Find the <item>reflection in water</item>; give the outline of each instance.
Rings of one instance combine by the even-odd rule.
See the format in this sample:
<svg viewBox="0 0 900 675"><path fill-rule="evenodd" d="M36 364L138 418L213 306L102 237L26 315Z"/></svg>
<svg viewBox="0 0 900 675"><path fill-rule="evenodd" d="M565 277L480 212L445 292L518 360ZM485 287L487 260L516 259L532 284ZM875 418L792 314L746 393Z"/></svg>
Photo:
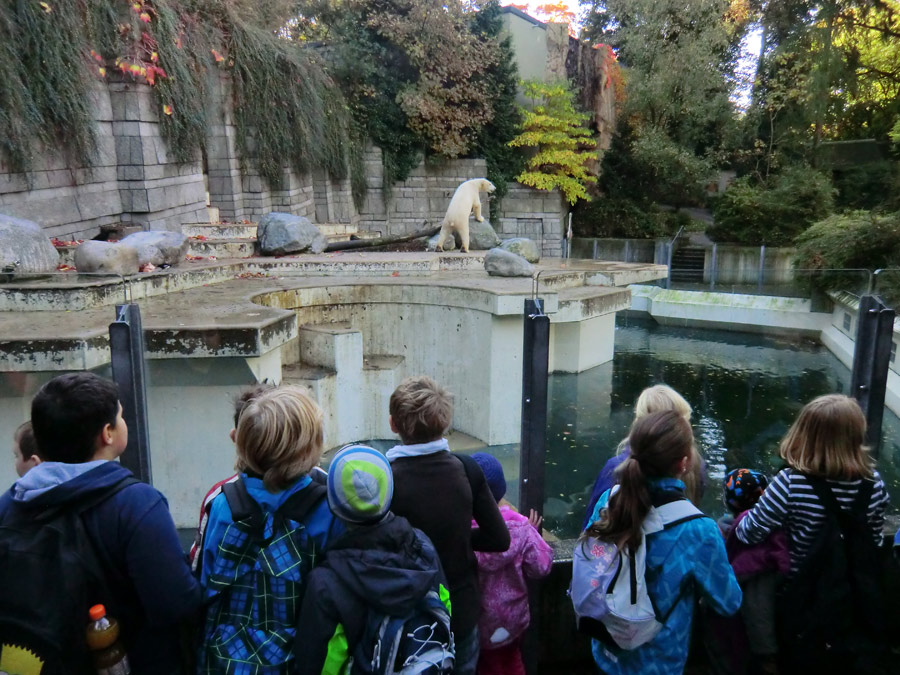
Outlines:
<svg viewBox="0 0 900 675"><path fill-rule="evenodd" d="M710 516L722 515L721 480L727 471L739 467L751 467L773 474L783 465L777 451L779 441L803 405L818 395L837 392L848 393L850 373L832 354L815 342L728 332L666 327L644 320L618 318L613 361L578 375L556 374L550 379L545 525L561 537L577 536L594 477L630 428L635 400L645 387L663 382L678 390L694 408L692 421L698 446L708 465L709 484L702 507ZM900 494L900 420L886 409L879 468L897 505ZM506 455L507 447L496 449Z"/></svg>

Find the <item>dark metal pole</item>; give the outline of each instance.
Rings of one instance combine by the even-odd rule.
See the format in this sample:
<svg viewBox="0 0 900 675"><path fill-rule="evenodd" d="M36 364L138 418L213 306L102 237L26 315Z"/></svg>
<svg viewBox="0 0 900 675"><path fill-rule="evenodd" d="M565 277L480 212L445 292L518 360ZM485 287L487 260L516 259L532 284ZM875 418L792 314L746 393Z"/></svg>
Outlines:
<svg viewBox="0 0 900 675"><path fill-rule="evenodd" d="M867 431L866 440L874 457L879 455L883 415L895 315L894 310L887 307L878 295L865 295L860 298L853 366L851 381L851 394L859 403L867 419Z"/></svg>
<svg viewBox="0 0 900 675"><path fill-rule="evenodd" d="M531 508L542 515L544 499L545 453L547 415L547 402L550 320L543 312L544 304L541 298L525 299L524 310L523 368L520 473L519 511L527 516Z"/></svg>
<svg viewBox="0 0 900 675"><path fill-rule="evenodd" d="M717 257L717 244L713 243L712 247L711 258L710 283L710 290L714 292L716 283L718 262Z"/></svg>
<svg viewBox="0 0 900 675"><path fill-rule="evenodd" d="M120 460L121 464L130 470L142 481L152 483L149 442L143 331L138 304L116 305L116 319L109 327L112 373L119 390L120 401L123 408L123 417L129 429L128 445Z"/></svg>

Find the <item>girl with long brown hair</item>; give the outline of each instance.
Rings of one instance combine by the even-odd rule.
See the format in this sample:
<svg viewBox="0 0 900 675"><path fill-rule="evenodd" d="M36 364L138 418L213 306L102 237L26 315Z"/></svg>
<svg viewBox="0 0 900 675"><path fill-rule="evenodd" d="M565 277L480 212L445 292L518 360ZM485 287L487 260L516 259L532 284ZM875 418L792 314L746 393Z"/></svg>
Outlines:
<svg viewBox="0 0 900 675"><path fill-rule="evenodd" d="M741 592L727 559L722 537L714 521L705 517L674 524L662 530L646 534L646 574L647 590L659 617L667 617L655 638L633 650L623 650L596 640L592 641L593 657L603 674L675 675L682 673L688 654L690 631L696 597L703 597L713 610L724 615L734 614L741 605ZM592 523L585 533L633 550L640 544L643 521L653 507L685 498L683 476L692 469L693 435L688 421L677 412L670 410L647 415L635 420L629 435L630 455L617 470L619 487L601 495L591 519Z"/></svg>

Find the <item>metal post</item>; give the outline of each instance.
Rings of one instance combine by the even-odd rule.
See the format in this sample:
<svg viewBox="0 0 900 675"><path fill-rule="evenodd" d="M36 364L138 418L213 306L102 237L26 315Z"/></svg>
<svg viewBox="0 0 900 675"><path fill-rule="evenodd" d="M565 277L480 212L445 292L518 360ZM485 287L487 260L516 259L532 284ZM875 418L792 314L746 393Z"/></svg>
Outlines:
<svg viewBox="0 0 900 675"><path fill-rule="evenodd" d="M673 245L671 241L666 244L667 268L666 287L667 291L671 287L672 265L673 249Z"/></svg>
<svg viewBox="0 0 900 675"><path fill-rule="evenodd" d="M764 275L765 253L765 244L760 247L760 255L759 262L758 277L757 292L761 295L763 285Z"/></svg>
<svg viewBox="0 0 900 675"><path fill-rule="evenodd" d="M874 457L878 456L880 448L882 423L895 315L895 311L885 305L878 295L865 295L860 298L855 347L851 380L851 394L859 403L867 418L867 430L866 441Z"/></svg>
<svg viewBox="0 0 900 675"><path fill-rule="evenodd" d="M631 241L628 239L626 239L624 249L624 262L630 262L631 252Z"/></svg>
<svg viewBox="0 0 900 675"><path fill-rule="evenodd" d="M545 302L540 298L525 299L524 307L522 405L520 467L519 511L526 515L533 509L542 515L544 499L545 448L547 417L547 402L550 320L543 310Z"/></svg>
<svg viewBox="0 0 900 675"><path fill-rule="evenodd" d="M712 247L711 258L710 285L710 290L714 292L715 288L717 275L717 244L713 243Z"/></svg>
<svg viewBox="0 0 900 675"><path fill-rule="evenodd" d="M597 261L599 253L598 250L599 246L598 245L598 240L594 238L593 243L593 259Z"/></svg>
<svg viewBox="0 0 900 675"><path fill-rule="evenodd" d="M152 483L149 443L149 431L146 398L146 382L144 356L144 344L140 312L137 304L116 305L116 319L109 327L112 373L119 390L120 401L123 409L123 417L128 427L128 444L120 460L121 464L130 470L142 481Z"/></svg>

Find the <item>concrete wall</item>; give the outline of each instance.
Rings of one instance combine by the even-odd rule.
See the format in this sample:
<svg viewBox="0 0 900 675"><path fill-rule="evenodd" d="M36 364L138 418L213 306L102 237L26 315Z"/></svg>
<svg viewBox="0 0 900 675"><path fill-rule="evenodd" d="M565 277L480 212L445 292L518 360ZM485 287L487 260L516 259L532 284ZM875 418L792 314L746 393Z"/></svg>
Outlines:
<svg viewBox="0 0 900 675"><path fill-rule="evenodd" d="M742 284L758 282L761 247L737 246L719 244L716 248L716 282ZM795 278L793 262L797 249L766 247L764 252L763 267L765 284L792 282ZM712 272L712 247L707 247L703 281L710 282Z"/></svg>
<svg viewBox="0 0 900 675"><path fill-rule="evenodd" d="M593 238L579 237L572 240L572 258L591 259L610 261L633 262L644 262L651 263L655 262L657 240L643 239Z"/></svg>

